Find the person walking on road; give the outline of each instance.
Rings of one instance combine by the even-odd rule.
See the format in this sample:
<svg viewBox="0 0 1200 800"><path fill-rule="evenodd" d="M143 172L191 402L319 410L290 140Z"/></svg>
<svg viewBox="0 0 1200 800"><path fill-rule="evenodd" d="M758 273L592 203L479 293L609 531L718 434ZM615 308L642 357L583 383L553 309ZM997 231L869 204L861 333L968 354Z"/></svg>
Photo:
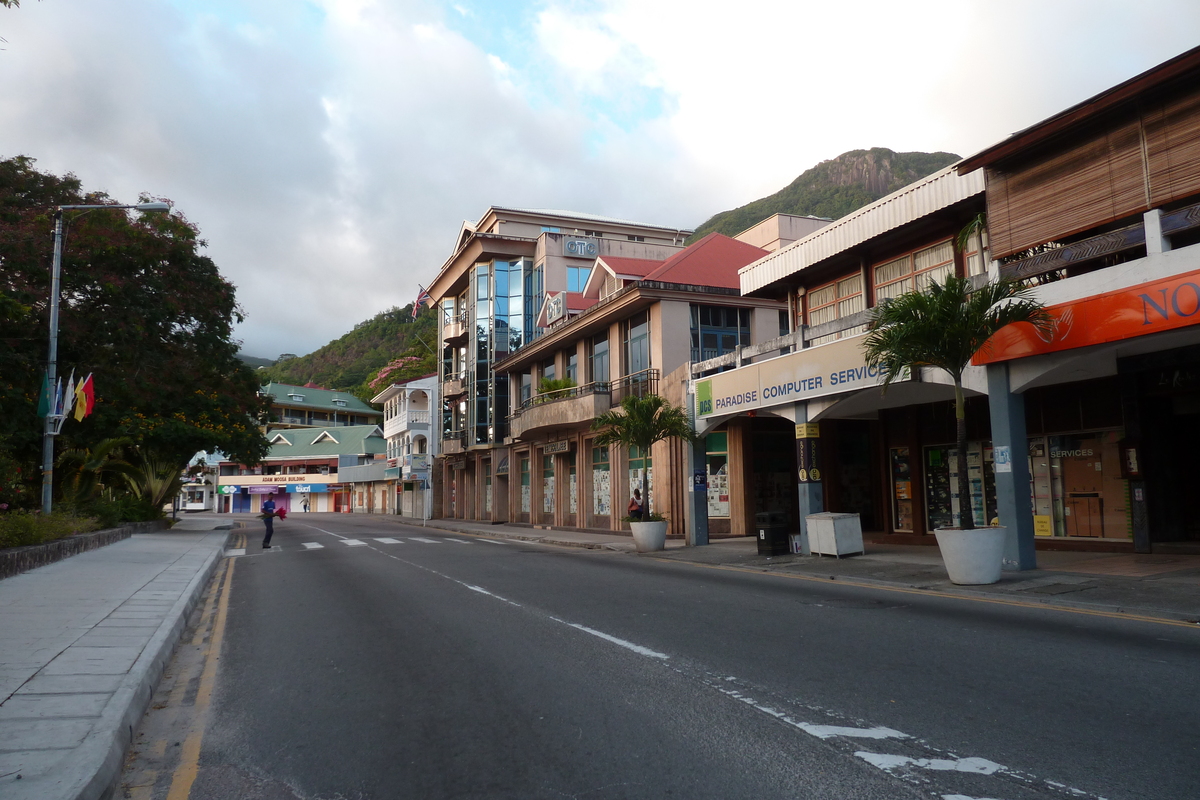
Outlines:
<svg viewBox="0 0 1200 800"><path fill-rule="evenodd" d="M308 495L305 495L302 502L302 506L303 512L308 513L310 506L310 501Z"/></svg>
<svg viewBox="0 0 1200 800"><path fill-rule="evenodd" d="M262 549L270 549L270 543L273 533L273 522L276 511L276 505L272 497L268 495L266 500L262 504L261 509L265 526L265 536L262 542Z"/></svg>

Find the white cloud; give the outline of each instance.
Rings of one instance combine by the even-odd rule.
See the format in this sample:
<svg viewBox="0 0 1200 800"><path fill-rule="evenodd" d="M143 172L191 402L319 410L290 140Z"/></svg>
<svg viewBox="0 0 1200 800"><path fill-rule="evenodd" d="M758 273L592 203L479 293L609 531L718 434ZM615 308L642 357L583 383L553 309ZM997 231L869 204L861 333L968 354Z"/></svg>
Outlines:
<svg viewBox="0 0 1200 800"><path fill-rule="evenodd" d="M638 0L459 6L422 0L210 0L167 4L150 0L114 0L107 4L28 3L0 13L5 91L0 93L0 157L28 153L46 170L77 173L87 187L130 200L142 191L170 197L202 230L214 259L236 286L250 318L239 332L251 354L307 353L388 306L407 304L447 257L462 219L477 217L490 203L566 208L683 227L780 188L818 161L859 146L969 153L1193 46L1200 8L1186 0L1033 2L795 3Z"/></svg>

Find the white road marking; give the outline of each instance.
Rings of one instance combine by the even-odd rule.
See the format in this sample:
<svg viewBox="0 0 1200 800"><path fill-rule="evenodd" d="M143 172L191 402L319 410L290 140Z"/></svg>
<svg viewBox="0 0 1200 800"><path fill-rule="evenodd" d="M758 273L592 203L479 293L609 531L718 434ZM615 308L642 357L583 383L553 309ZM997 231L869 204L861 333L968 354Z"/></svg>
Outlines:
<svg viewBox="0 0 1200 800"><path fill-rule="evenodd" d="M509 542L493 540L485 539L480 539L479 541L496 545L505 545L509 544Z"/></svg>
<svg viewBox="0 0 1200 800"><path fill-rule="evenodd" d="M964 795L955 794L953 795L943 795L941 800L997 800L994 798L976 798Z"/></svg>
<svg viewBox="0 0 1200 800"><path fill-rule="evenodd" d="M368 543L357 539L351 539L347 538L342 540L342 543L348 546L366 546Z"/></svg>
<svg viewBox="0 0 1200 800"><path fill-rule="evenodd" d="M234 548L232 549L227 549L223 552L226 557L243 556L247 553L245 548Z"/></svg>
<svg viewBox="0 0 1200 800"><path fill-rule="evenodd" d="M796 722L795 726L816 737L822 739L837 737L843 737L877 739L885 739L894 738L901 739L910 738L907 734L885 727L879 726L868 728L861 728L808 724L810 723Z"/></svg>
<svg viewBox="0 0 1200 800"><path fill-rule="evenodd" d="M419 537L409 537L410 541L416 541L426 543L440 543L440 540L431 539L427 538Z"/></svg>
<svg viewBox="0 0 1200 800"><path fill-rule="evenodd" d="M322 529L315 527L317 526L308 525L304 524L306 528L309 527L320 532L333 536L339 539L346 539L347 537Z"/></svg>
<svg viewBox="0 0 1200 800"><path fill-rule="evenodd" d="M644 656L665 660L670 658L670 656L627 641L579 624L569 622L553 617L549 618L618 645Z"/></svg>
<svg viewBox="0 0 1200 800"><path fill-rule="evenodd" d="M494 598L517 607L522 607L520 604L497 595L481 587L452 579L450 579L471 590Z"/></svg>
<svg viewBox="0 0 1200 800"><path fill-rule="evenodd" d="M376 542L388 544L399 544L404 542L393 538L383 537L374 538Z"/></svg>
<svg viewBox="0 0 1200 800"><path fill-rule="evenodd" d="M323 549L324 545L318 543L312 542L304 542L303 545L306 549Z"/></svg>
<svg viewBox="0 0 1200 800"><path fill-rule="evenodd" d="M909 757L860 751L855 753L856 756L889 773L895 769L907 766L939 771L953 771L986 775L1009 771L1003 766L986 759L975 757L955 759L917 759Z"/></svg>
<svg viewBox="0 0 1200 800"><path fill-rule="evenodd" d="M446 541L464 544L470 544L470 541L461 540L450 538L443 540Z"/></svg>

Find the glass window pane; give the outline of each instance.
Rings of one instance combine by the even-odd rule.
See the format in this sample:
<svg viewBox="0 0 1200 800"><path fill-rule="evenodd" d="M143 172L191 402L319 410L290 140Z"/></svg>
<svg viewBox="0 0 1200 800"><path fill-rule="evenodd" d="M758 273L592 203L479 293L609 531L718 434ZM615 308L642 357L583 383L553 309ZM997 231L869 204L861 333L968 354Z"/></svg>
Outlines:
<svg viewBox="0 0 1200 800"><path fill-rule="evenodd" d="M888 263L875 267L875 280L877 285L882 285L896 280L908 274L909 272L909 260L907 256Z"/></svg>

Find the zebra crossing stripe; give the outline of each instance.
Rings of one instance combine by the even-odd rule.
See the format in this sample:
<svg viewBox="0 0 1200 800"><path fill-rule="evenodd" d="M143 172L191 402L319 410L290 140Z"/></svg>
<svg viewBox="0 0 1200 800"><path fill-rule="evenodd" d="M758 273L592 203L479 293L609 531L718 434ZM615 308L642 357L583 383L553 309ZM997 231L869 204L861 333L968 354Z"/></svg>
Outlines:
<svg viewBox="0 0 1200 800"><path fill-rule="evenodd" d="M455 539L453 538L449 538L444 541L446 541L464 544L469 544L470 542L468 541Z"/></svg>
<svg viewBox="0 0 1200 800"><path fill-rule="evenodd" d="M374 540L377 542L387 544L399 544L404 542L393 538L383 537L379 537Z"/></svg>
<svg viewBox="0 0 1200 800"><path fill-rule="evenodd" d="M368 544L366 542L356 539L345 539L341 542L348 546L365 546Z"/></svg>
<svg viewBox="0 0 1200 800"><path fill-rule="evenodd" d="M305 548L310 550L317 549L323 549L324 545L314 542L305 542L302 543Z"/></svg>
<svg viewBox="0 0 1200 800"><path fill-rule="evenodd" d="M416 541L426 543L440 543L440 541L438 540L420 537L409 537L410 541Z"/></svg>

